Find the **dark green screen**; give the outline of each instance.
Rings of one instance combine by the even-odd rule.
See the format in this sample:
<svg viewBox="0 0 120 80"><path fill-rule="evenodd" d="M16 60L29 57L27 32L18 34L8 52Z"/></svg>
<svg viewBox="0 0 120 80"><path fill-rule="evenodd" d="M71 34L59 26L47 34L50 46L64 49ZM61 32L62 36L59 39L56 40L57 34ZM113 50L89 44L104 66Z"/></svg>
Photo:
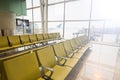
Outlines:
<svg viewBox="0 0 120 80"><path fill-rule="evenodd" d="M26 0L0 0L0 11L9 12L15 13L17 16L24 15L26 15Z"/></svg>

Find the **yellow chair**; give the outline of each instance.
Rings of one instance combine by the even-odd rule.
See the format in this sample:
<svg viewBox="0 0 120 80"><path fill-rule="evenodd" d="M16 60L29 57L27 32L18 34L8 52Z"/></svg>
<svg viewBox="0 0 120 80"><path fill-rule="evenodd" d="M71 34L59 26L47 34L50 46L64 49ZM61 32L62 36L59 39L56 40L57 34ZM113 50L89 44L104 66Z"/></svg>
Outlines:
<svg viewBox="0 0 120 80"><path fill-rule="evenodd" d="M45 42L46 40L46 42L50 40L48 36L48 33L44 33L43 36Z"/></svg>
<svg viewBox="0 0 120 80"><path fill-rule="evenodd" d="M28 35L20 35L20 38L23 46L28 46L33 44L31 43Z"/></svg>
<svg viewBox="0 0 120 80"><path fill-rule="evenodd" d="M58 41L59 40L63 39L61 38L60 33L56 33Z"/></svg>
<svg viewBox="0 0 120 80"><path fill-rule="evenodd" d="M76 58L69 58L64 48L63 43L57 43L53 45L54 50L56 55L58 58L58 60L59 64L64 65L65 65L69 66L73 68L76 64L78 61L78 59Z"/></svg>
<svg viewBox="0 0 120 80"><path fill-rule="evenodd" d="M89 40L87 36L85 35L81 35L83 36L80 36L82 43L83 47L84 46L88 43L89 43Z"/></svg>
<svg viewBox="0 0 120 80"><path fill-rule="evenodd" d="M50 41L54 40L54 38L52 34L53 33L48 33L48 37Z"/></svg>
<svg viewBox="0 0 120 80"><path fill-rule="evenodd" d="M10 46L13 48L22 47L22 46L19 35L15 35L13 36L8 36L8 39L10 43Z"/></svg>
<svg viewBox="0 0 120 80"><path fill-rule="evenodd" d="M38 43L36 34L32 34L30 35L29 36L30 40L33 44L37 44Z"/></svg>
<svg viewBox="0 0 120 80"><path fill-rule="evenodd" d="M76 43L78 47L82 47L82 43L80 39L79 41L79 37L75 37L77 38L74 38L74 40Z"/></svg>
<svg viewBox="0 0 120 80"><path fill-rule="evenodd" d="M7 36L0 36L0 51L2 51L7 50L12 48L8 46L10 45L9 44L8 41Z"/></svg>
<svg viewBox="0 0 120 80"><path fill-rule="evenodd" d="M69 57L72 57L80 59L82 55L82 53L77 52L73 50L69 40L65 40L67 41L63 41L64 46L67 53Z"/></svg>
<svg viewBox="0 0 120 80"><path fill-rule="evenodd" d="M55 38L54 33L51 33L52 39L55 40Z"/></svg>
<svg viewBox="0 0 120 80"><path fill-rule="evenodd" d="M37 38L38 42L42 43L45 42L43 36L43 34L37 34Z"/></svg>
<svg viewBox="0 0 120 80"><path fill-rule="evenodd" d="M41 48L38 50L37 51L38 58L40 62L40 65L41 63L45 71L45 75L46 75L50 78L52 78L52 80L64 80L67 75L68 75L71 70L71 68L66 66L61 66L57 65L56 59L54 53L53 48L51 46L48 46Z"/></svg>
<svg viewBox="0 0 120 80"><path fill-rule="evenodd" d="M85 52L88 48L89 50L89 48L91 44L88 39L87 36L83 36L85 35L78 37L81 42L82 47L80 51L81 52Z"/></svg>
<svg viewBox="0 0 120 80"><path fill-rule="evenodd" d="M3 65L5 70L6 76L7 79L5 80L35 80L39 79L40 80L45 80L41 78L41 74L39 68L38 62L36 56L37 55L33 52L26 52L25 54L14 57L3 61Z"/></svg>
<svg viewBox="0 0 120 80"><path fill-rule="evenodd" d="M57 40L57 33L53 33L54 40Z"/></svg>
<svg viewBox="0 0 120 80"><path fill-rule="evenodd" d="M72 45L73 50L76 50L76 52L79 51L79 48L75 42L74 38L72 39L70 39L71 47Z"/></svg>

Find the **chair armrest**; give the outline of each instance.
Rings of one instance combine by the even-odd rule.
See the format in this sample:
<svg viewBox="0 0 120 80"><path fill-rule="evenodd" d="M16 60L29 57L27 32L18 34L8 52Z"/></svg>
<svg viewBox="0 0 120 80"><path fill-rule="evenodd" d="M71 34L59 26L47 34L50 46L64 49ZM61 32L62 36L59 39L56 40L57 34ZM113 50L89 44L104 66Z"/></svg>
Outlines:
<svg viewBox="0 0 120 80"><path fill-rule="evenodd" d="M73 51L71 50L66 50L68 51L66 52L73 53Z"/></svg>
<svg viewBox="0 0 120 80"><path fill-rule="evenodd" d="M60 60L58 60L58 64L61 66L64 66L67 61L68 58L66 57L61 57L57 56L58 58L59 59L59 58L64 60L64 63L62 64L59 62Z"/></svg>
<svg viewBox="0 0 120 80"><path fill-rule="evenodd" d="M24 44L26 42L23 41L20 43Z"/></svg>
<svg viewBox="0 0 120 80"><path fill-rule="evenodd" d="M12 43L9 43L10 47L14 46L12 44Z"/></svg>
<svg viewBox="0 0 120 80"><path fill-rule="evenodd" d="M66 57L59 57L59 56L57 57L65 60L69 59Z"/></svg>
<svg viewBox="0 0 120 80"><path fill-rule="evenodd" d="M32 42L34 41L30 39L30 42Z"/></svg>
<svg viewBox="0 0 120 80"><path fill-rule="evenodd" d="M43 68L50 71L50 75L48 76L44 75L46 76L43 77L48 79L49 77L50 79L54 71L52 68L46 66L42 66Z"/></svg>
<svg viewBox="0 0 120 80"><path fill-rule="evenodd" d="M69 58L72 58L76 52L72 51L66 51L72 54L70 57L68 55L68 59Z"/></svg>

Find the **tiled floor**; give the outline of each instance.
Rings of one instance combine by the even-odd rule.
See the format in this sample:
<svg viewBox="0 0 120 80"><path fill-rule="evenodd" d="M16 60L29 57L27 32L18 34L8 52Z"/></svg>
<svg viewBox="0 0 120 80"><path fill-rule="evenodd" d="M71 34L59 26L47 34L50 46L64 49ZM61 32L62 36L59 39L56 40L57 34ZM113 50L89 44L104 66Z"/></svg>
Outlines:
<svg viewBox="0 0 120 80"><path fill-rule="evenodd" d="M82 69L81 68L80 72L77 77L76 80L120 80L120 52L119 47L111 46L97 44L93 44L93 47L91 48L91 52L87 59L84 62Z"/></svg>

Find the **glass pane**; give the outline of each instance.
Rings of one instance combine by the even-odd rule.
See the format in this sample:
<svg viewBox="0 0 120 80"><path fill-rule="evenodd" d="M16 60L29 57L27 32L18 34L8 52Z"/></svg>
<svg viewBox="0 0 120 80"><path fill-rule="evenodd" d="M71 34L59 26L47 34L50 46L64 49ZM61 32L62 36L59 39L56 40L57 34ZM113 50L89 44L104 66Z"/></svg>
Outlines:
<svg viewBox="0 0 120 80"><path fill-rule="evenodd" d="M93 0L93 6L92 6L92 19L105 19L105 12L107 11L108 12L110 10L106 9L106 6L108 7L108 4L109 2L106 4L106 6L104 6L105 3L104 2L106 2L106 0ZM106 15L111 14L109 13ZM102 1L103 1L103 2ZM101 6L102 5L102 6ZM106 9L106 10L105 9Z"/></svg>
<svg viewBox="0 0 120 80"><path fill-rule="evenodd" d="M17 26L17 24L16 24L15 35L22 35L23 34L23 27L22 26ZM22 16L20 16L15 18L23 19ZM17 23L17 22L16 23Z"/></svg>
<svg viewBox="0 0 120 80"><path fill-rule="evenodd" d="M40 8L37 8L33 9L34 13L33 11L34 21L41 21L41 17Z"/></svg>
<svg viewBox="0 0 120 80"><path fill-rule="evenodd" d="M56 32L60 32L61 36L63 35L63 22L48 22L48 31L49 33Z"/></svg>
<svg viewBox="0 0 120 80"><path fill-rule="evenodd" d="M26 2L27 8L31 8L32 6L32 0L26 0Z"/></svg>
<svg viewBox="0 0 120 80"><path fill-rule="evenodd" d="M118 41L120 41L119 37L120 35L120 26L118 25L120 25L116 20L115 22L111 20L112 21L107 21L105 22L104 31L103 38L103 42L112 43L118 43Z"/></svg>
<svg viewBox="0 0 120 80"><path fill-rule="evenodd" d="M119 19L120 15L119 16L120 12L120 8L119 10L120 4L119 6L120 0L93 0L93 8L92 15L92 19Z"/></svg>
<svg viewBox="0 0 120 80"><path fill-rule="evenodd" d="M63 20L63 14L64 8L64 4L58 4L56 5L48 6L48 20Z"/></svg>
<svg viewBox="0 0 120 80"><path fill-rule="evenodd" d="M104 21L93 21L91 22L90 35L90 39L94 41L101 41L102 39L103 33L104 29L103 31L104 25Z"/></svg>
<svg viewBox="0 0 120 80"><path fill-rule="evenodd" d="M42 27L40 22L38 23L34 23L34 34L42 33Z"/></svg>
<svg viewBox="0 0 120 80"><path fill-rule="evenodd" d="M31 22L30 21L29 26L25 26L24 29L24 34L33 34L33 23Z"/></svg>
<svg viewBox="0 0 120 80"><path fill-rule="evenodd" d="M24 16L24 19L29 19L27 20L32 21L32 10L27 10L27 14L28 15Z"/></svg>
<svg viewBox="0 0 120 80"><path fill-rule="evenodd" d="M22 19L22 16L18 16L15 18L19 18Z"/></svg>
<svg viewBox="0 0 120 80"><path fill-rule="evenodd" d="M53 3L64 1L65 0L48 0L48 4Z"/></svg>
<svg viewBox="0 0 120 80"><path fill-rule="evenodd" d="M76 20L89 19L90 9L90 0L81 0L77 1L71 2L66 3L66 12L65 16L66 20Z"/></svg>
<svg viewBox="0 0 120 80"><path fill-rule="evenodd" d="M88 26L88 22L66 22L65 27L65 39L69 39L74 37L79 35L77 35L77 34L81 35L79 34L87 34Z"/></svg>
<svg viewBox="0 0 120 80"><path fill-rule="evenodd" d="M16 26L15 33L15 35L22 35L23 33L23 27L21 26Z"/></svg>
<svg viewBox="0 0 120 80"><path fill-rule="evenodd" d="M40 0L33 0L33 7L40 6Z"/></svg>

